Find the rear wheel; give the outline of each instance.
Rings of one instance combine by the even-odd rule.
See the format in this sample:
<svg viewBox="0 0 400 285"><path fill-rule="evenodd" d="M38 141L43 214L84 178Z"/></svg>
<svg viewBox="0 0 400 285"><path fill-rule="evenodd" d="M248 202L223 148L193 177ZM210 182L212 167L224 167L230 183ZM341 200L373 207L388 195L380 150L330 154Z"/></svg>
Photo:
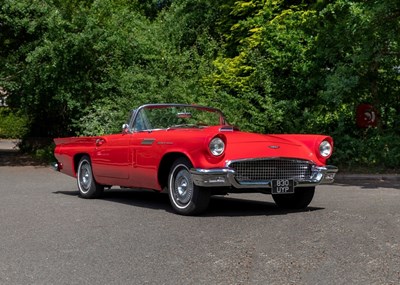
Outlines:
<svg viewBox="0 0 400 285"><path fill-rule="evenodd" d="M210 198L210 189L199 187L194 184L190 173L190 169L192 166L191 162L185 158L179 158L174 163L171 168L168 179L168 191L171 204L173 208L178 214L185 215L194 215L205 211L208 206Z"/></svg>
<svg viewBox="0 0 400 285"><path fill-rule="evenodd" d="M94 179L92 169L91 162L89 157L85 155L80 160L78 165L77 178L77 182L80 195L83 198L91 199L94 198L98 198L102 194L104 190L104 186L97 183Z"/></svg>
<svg viewBox="0 0 400 285"><path fill-rule="evenodd" d="M278 206L282 208L289 209L303 209L307 207L311 202L313 198L315 191L315 187L303 187L299 188L296 188L294 194L272 194L273 199Z"/></svg>

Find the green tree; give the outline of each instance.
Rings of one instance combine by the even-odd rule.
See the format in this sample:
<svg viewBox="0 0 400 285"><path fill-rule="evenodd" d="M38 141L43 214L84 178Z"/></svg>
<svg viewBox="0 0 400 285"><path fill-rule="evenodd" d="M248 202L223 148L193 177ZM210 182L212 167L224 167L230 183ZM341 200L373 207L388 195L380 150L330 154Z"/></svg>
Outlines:
<svg viewBox="0 0 400 285"><path fill-rule="evenodd" d="M9 92L11 105L23 109L31 118L30 135L37 136L52 137L62 135L72 135L81 129L75 122L90 110L89 106L106 97L118 102L122 94L128 98L135 94L143 94L141 87L147 89L152 83L147 70L151 65L152 57L157 54L156 48L153 44L155 40L147 36L149 23L128 1L73 1L57 6L45 1L20 1L18 5L11 1L6 0L1 8L2 31L7 32L3 44L6 48L1 55L6 63L1 70L1 85ZM136 91L127 93L125 91L130 88Z"/></svg>
<svg viewBox="0 0 400 285"><path fill-rule="evenodd" d="M321 132L333 135L337 143L336 160L395 167L400 165L399 127L400 113L400 64L399 60L400 2L396 0L369 1L355 0L298 0L294 1L272 0L167 0L163 1L123 0L0 0L0 86L8 92L10 107L27 115L28 136L50 137L80 134L96 134L118 131L129 110L143 103L179 102L211 105L223 109L231 123L245 130L264 132ZM380 112L381 122L378 129L358 129L355 124L355 108L363 102L373 103Z"/></svg>
<svg viewBox="0 0 400 285"><path fill-rule="evenodd" d="M108 118L107 122L97 122L108 125L105 130L115 130L121 123L101 115L110 109L109 103L113 102L113 109L119 110L119 118L130 109L143 103L156 102L183 102L194 103L200 91L201 69L207 68L207 63L201 58L209 53L206 28L212 17L205 15L206 23L196 16L202 15L197 9L190 9L189 2L175 3L167 12L166 5L149 19L144 17L143 2L117 1L79 1L75 0L50 2L21 0L19 7L12 6L12 2L7 0L2 6L2 25L10 29L7 39L8 48L2 55L7 64L1 71L2 77L0 83L9 92L11 104L24 110L31 118L30 135L49 137L88 133L85 129L89 125L83 124L98 113L100 117ZM91 125L92 130L104 130L102 125L95 126ZM210 4L203 6L199 0L196 8L203 7L203 12ZM21 22L22 28L16 31L15 22ZM20 41L12 46L8 42ZM30 38L23 36L29 31Z"/></svg>
<svg viewBox="0 0 400 285"><path fill-rule="evenodd" d="M321 13L324 20L319 33L319 37L316 47L317 60L320 64L321 75L325 78L325 83L321 91L321 95L334 110L344 106L348 115L354 116L355 107L359 104L365 102L371 103L380 109L382 117L382 126L394 127L393 123L399 120L398 114L392 117L396 113L400 112L399 90L400 86L398 65L400 53L399 41L400 23L400 2L391 0L379 1L344 1L338 0L326 7Z"/></svg>
<svg viewBox="0 0 400 285"><path fill-rule="evenodd" d="M339 148L334 158L337 163L347 164L352 166L359 165L377 166L395 168L400 166L400 134L399 130L400 110L400 97L399 93L400 83L399 61L400 57L399 37L400 27L400 2L391 0L377 1L346 1L338 0L328 5L319 13L322 19L315 51L317 63L320 71L321 85L319 96L327 102L324 112L332 114L333 120L323 122L333 135ZM358 129L355 124L355 111L357 106L362 103L369 103L374 105L379 112L380 122L377 129Z"/></svg>
<svg viewBox="0 0 400 285"><path fill-rule="evenodd" d="M313 64L310 51L315 41L315 32L312 28L316 20L316 11L301 3L288 5L283 1L237 1L232 8L231 14L238 19L231 27L225 36L226 40L225 52L221 53L215 61L217 71L211 77L212 84L222 92L233 95L228 99L238 101L236 105L242 105L240 116L236 116L238 124L247 129L263 132L290 132L294 131L302 132L306 130L304 122L307 118L308 111L303 115L309 104L310 100L315 100L315 92L312 86L313 82L309 80L313 70ZM289 115L294 119L286 120Z"/></svg>

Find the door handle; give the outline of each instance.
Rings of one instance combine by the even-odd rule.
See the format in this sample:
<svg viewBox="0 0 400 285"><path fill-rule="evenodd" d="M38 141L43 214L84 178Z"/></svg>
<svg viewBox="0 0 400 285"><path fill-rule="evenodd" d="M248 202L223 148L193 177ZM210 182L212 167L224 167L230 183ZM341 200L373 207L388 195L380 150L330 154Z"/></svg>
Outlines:
<svg viewBox="0 0 400 285"><path fill-rule="evenodd" d="M102 145L106 142L105 139L101 138L97 138L99 139L96 139L96 143L95 141L96 147L100 147Z"/></svg>

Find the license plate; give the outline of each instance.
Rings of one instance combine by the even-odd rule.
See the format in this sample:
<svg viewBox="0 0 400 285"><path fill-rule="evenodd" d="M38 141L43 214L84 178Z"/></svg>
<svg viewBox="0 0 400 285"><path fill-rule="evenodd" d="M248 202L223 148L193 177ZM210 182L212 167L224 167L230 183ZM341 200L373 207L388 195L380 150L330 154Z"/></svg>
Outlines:
<svg viewBox="0 0 400 285"><path fill-rule="evenodd" d="M294 193L294 180L290 179L275 179L277 180L272 180L272 194L290 194Z"/></svg>

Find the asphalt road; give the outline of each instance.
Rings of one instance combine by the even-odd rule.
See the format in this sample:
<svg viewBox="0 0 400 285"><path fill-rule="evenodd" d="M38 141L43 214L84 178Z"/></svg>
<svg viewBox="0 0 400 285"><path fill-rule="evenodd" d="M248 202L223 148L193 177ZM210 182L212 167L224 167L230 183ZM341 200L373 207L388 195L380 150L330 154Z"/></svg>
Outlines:
<svg viewBox="0 0 400 285"><path fill-rule="evenodd" d="M46 167L34 166L10 166L3 161L3 167L0 163L0 284L336 284L400 284L400 183L395 181L387 183L376 181L357 182L320 186L312 203L306 211L282 211L275 206L270 196L261 194L237 195L212 199L210 207L205 215L197 217L186 217L173 214L166 195L146 191L113 189L106 191L103 200L85 200L78 197L75 180Z"/></svg>

